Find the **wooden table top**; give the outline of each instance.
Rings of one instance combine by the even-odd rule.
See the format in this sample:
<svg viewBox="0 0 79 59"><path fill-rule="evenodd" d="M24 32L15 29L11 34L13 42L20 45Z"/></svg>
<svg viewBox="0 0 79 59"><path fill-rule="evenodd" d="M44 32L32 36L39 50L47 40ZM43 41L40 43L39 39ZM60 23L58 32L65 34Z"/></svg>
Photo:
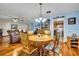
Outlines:
<svg viewBox="0 0 79 59"><path fill-rule="evenodd" d="M47 41L47 43L51 41L51 36L49 35L41 35L39 38L38 35L32 35L30 36L29 37L29 41L40 43L42 45L44 45Z"/></svg>

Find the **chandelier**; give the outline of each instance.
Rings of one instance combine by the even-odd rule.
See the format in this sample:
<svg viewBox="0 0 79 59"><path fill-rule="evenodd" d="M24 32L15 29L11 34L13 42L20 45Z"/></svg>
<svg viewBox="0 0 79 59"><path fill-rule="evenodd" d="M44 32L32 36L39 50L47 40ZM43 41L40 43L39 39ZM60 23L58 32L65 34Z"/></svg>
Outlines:
<svg viewBox="0 0 79 59"><path fill-rule="evenodd" d="M40 13L39 17L35 19L35 21L41 23L46 21L46 19L42 17L42 3L39 3L40 7Z"/></svg>

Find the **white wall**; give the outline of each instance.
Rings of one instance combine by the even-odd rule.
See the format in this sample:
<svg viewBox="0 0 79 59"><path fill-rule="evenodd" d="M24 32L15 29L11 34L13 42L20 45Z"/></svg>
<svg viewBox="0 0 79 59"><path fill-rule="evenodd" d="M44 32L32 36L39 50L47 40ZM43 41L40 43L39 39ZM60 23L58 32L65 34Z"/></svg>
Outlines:
<svg viewBox="0 0 79 59"><path fill-rule="evenodd" d="M52 39L54 38L54 27L53 23L54 23L53 17L50 17L50 28Z"/></svg>
<svg viewBox="0 0 79 59"><path fill-rule="evenodd" d="M3 29L3 36L8 35L7 30L11 30L11 24L17 24L12 22L6 21L7 22L3 21L2 23L0 19L0 29ZM26 31L27 27L27 25L23 23L17 23L19 31L20 30Z"/></svg>
<svg viewBox="0 0 79 59"><path fill-rule="evenodd" d="M25 33L26 29L28 29L28 25L27 25L23 23L18 23L18 27L19 31L22 30L23 30Z"/></svg>

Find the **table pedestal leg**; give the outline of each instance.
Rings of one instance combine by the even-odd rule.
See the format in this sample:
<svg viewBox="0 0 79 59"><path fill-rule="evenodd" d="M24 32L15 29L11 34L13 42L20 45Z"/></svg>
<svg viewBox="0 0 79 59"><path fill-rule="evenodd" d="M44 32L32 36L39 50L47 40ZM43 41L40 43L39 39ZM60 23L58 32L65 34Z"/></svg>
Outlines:
<svg viewBox="0 0 79 59"><path fill-rule="evenodd" d="M38 54L39 56L43 56L43 50L42 46L38 46Z"/></svg>

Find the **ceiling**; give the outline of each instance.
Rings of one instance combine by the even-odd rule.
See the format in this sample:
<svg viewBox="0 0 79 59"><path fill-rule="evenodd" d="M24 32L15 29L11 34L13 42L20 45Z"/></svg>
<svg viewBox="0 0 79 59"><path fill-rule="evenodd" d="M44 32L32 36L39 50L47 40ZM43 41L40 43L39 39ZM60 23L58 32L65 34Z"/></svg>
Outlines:
<svg viewBox="0 0 79 59"><path fill-rule="evenodd" d="M33 20L39 16L40 11L40 7L38 3L0 3L0 19L8 19L7 16L17 17L21 18L25 18L24 19L27 23L27 20ZM48 17L53 15L54 16L58 15L59 14L63 14L75 11L78 11L79 9L79 4L77 3L43 3L42 8L42 16L44 17ZM48 14L45 12L49 10L51 10L51 12L52 13Z"/></svg>

